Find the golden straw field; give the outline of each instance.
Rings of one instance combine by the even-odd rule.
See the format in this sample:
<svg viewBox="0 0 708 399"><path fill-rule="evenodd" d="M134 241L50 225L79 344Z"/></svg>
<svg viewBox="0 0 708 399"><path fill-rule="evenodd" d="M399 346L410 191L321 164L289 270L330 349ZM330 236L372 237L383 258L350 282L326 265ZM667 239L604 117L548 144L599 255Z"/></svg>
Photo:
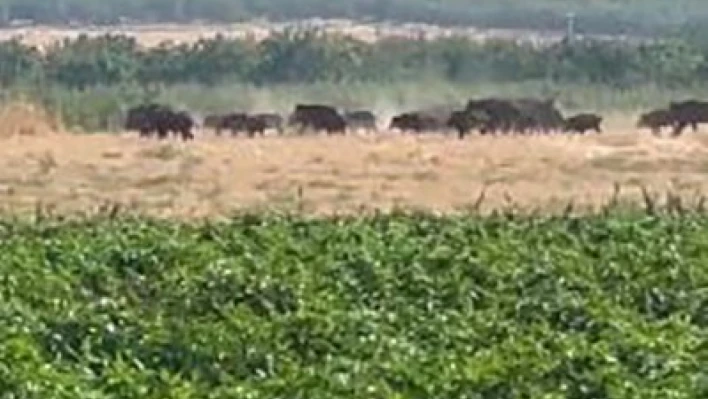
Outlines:
<svg viewBox="0 0 708 399"><path fill-rule="evenodd" d="M4 212L33 211L38 205L59 212L83 212L108 204L119 204L122 208L158 216L194 218L227 215L235 210L256 208L295 209L317 213L348 212L399 207L451 212L478 204L483 210L512 206L528 210L564 209L571 200L580 209L607 203L619 183L623 197L640 199L641 187L664 193L669 190L689 197L708 192L708 137L688 131L682 138L657 138L633 128L630 117L609 119L603 135L531 137L470 137L460 142L452 136L433 135L414 137L386 131L376 135L350 135L345 137L295 136L253 138L214 137L210 132L199 132L195 142L144 140L132 135L56 133L56 125L44 122L38 111L18 106L2 114L0 155L0 207Z"/></svg>
<svg viewBox="0 0 708 399"><path fill-rule="evenodd" d="M135 38L140 45L147 47L157 46L165 42L174 43L190 43L220 35L225 38L263 40L278 32L282 32L289 29L315 29L330 34L347 36L366 42L373 42L386 38L413 39L423 38L430 39L446 37L464 37L472 40L483 41L490 39L522 40L540 44L562 40L562 32L542 32L512 29L483 29L471 27L446 27L417 23L363 23L345 19L309 20L277 23L270 21L256 21L228 24L170 24L132 25L63 27L38 25L0 29L0 40L18 39L25 44L41 48L45 48L67 39L73 39L81 35L92 37L108 34L123 35Z"/></svg>

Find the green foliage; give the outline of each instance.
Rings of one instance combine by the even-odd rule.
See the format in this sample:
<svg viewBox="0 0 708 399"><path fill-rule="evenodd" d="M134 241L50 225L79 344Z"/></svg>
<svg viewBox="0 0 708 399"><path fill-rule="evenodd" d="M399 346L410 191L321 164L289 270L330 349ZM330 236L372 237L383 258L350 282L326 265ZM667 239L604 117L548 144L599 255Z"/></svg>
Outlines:
<svg viewBox="0 0 708 399"><path fill-rule="evenodd" d="M135 39L122 36L109 35L94 39L84 36L80 36L75 40L66 40L49 50L43 60L46 70L46 78L50 81L60 82L70 87L82 89L92 85L101 84L117 84L131 79L136 73L136 66L135 57L137 50L137 43Z"/></svg>
<svg viewBox="0 0 708 399"><path fill-rule="evenodd" d="M5 87L25 81L33 81L43 74L43 66L41 56L35 48L25 46L17 40L11 40L2 43L0 46L0 84Z"/></svg>
<svg viewBox="0 0 708 399"><path fill-rule="evenodd" d="M317 35L315 31L303 32L287 31L283 34L279 34L265 40L260 46L260 57L251 76L254 81L262 83L305 82L330 81L336 82L350 79L360 80L365 77L362 73L363 59L366 49L364 44L351 39Z"/></svg>
<svg viewBox="0 0 708 399"><path fill-rule="evenodd" d="M618 42L582 41L572 45L562 43L545 47L501 41L477 42L465 39L442 39L427 41L390 39L371 44L349 38L330 36L314 31L286 31L259 43L248 40L226 39L222 37L201 40L195 43L143 49L131 38L110 35L96 38L81 36L74 40L67 40L49 49L43 54L32 48L23 48L15 42L0 44L0 54L6 55L0 68L0 80L8 84L39 80L79 89L100 85L139 83L143 85L160 85L182 83L220 85L226 82L253 82L259 84L316 82L385 82L435 77L456 82L490 81L509 82L546 79L552 82L597 83L619 86L653 83L661 85L686 85L705 76L708 63L704 53L681 42L664 41L637 45Z"/></svg>
<svg viewBox="0 0 708 399"><path fill-rule="evenodd" d="M389 398L669 398L704 399L708 393L706 366L708 362L708 220L703 216L604 215L578 218L493 216L484 218L394 214L333 220L246 215L225 222L193 224L134 219L47 220L31 223L5 220L0 228L0 396L10 398L272 398L276 397Z"/></svg>

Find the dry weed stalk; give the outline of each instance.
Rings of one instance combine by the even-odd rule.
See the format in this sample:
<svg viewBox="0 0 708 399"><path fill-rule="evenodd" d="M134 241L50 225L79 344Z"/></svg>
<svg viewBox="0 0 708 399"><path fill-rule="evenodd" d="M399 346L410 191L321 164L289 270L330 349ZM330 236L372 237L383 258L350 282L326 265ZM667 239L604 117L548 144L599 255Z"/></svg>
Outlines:
<svg viewBox="0 0 708 399"><path fill-rule="evenodd" d="M22 100L18 100L3 104L0 108L0 137L6 138L18 136L45 136L51 134L63 133L62 124L58 118L50 114L47 110L42 107L30 102Z"/></svg>

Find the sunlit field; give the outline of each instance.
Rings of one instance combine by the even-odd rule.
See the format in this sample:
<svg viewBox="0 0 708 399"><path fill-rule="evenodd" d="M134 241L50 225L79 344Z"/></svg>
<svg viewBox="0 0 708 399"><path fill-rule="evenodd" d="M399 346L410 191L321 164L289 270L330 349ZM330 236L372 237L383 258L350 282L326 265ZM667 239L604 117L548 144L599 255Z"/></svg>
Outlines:
<svg viewBox="0 0 708 399"><path fill-rule="evenodd" d="M580 210L589 210L616 199L640 200L644 191L659 193L672 192L693 198L708 191L708 137L689 131L679 138L657 137L633 127L630 119L609 119L602 134L539 136L484 137L477 134L460 141L454 135L432 134L414 136L386 131L339 136L313 135L305 136L268 134L264 137L217 137L210 131L198 131L195 142L161 141L138 138L136 134L86 134L54 133L48 130L6 136L0 150L0 203L6 211L34 210L38 204L58 211L75 212L107 204L156 215L189 217L224 216L238 210L257 208L296 210L321 214L409 208L451 212L468 209L488 210L511 207L529 211L566 209L571 203Z"/></svg>

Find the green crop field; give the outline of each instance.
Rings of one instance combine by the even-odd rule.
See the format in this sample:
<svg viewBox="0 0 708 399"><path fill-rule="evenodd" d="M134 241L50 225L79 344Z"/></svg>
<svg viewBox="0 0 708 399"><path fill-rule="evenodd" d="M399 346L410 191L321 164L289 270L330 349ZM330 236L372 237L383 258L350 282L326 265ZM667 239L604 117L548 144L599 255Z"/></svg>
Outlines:
<svg viewBox="0 0 708 399"><path fill-rule="evenodd" d="M395 213L337 219L306 218L302 216L244 215L227 220L187 224L130 217L24 221L6 219L0 227L0 398L471 398L704 399L708 397L708 217L696 214L612 213L577 217L445 216Z"/></svg>

